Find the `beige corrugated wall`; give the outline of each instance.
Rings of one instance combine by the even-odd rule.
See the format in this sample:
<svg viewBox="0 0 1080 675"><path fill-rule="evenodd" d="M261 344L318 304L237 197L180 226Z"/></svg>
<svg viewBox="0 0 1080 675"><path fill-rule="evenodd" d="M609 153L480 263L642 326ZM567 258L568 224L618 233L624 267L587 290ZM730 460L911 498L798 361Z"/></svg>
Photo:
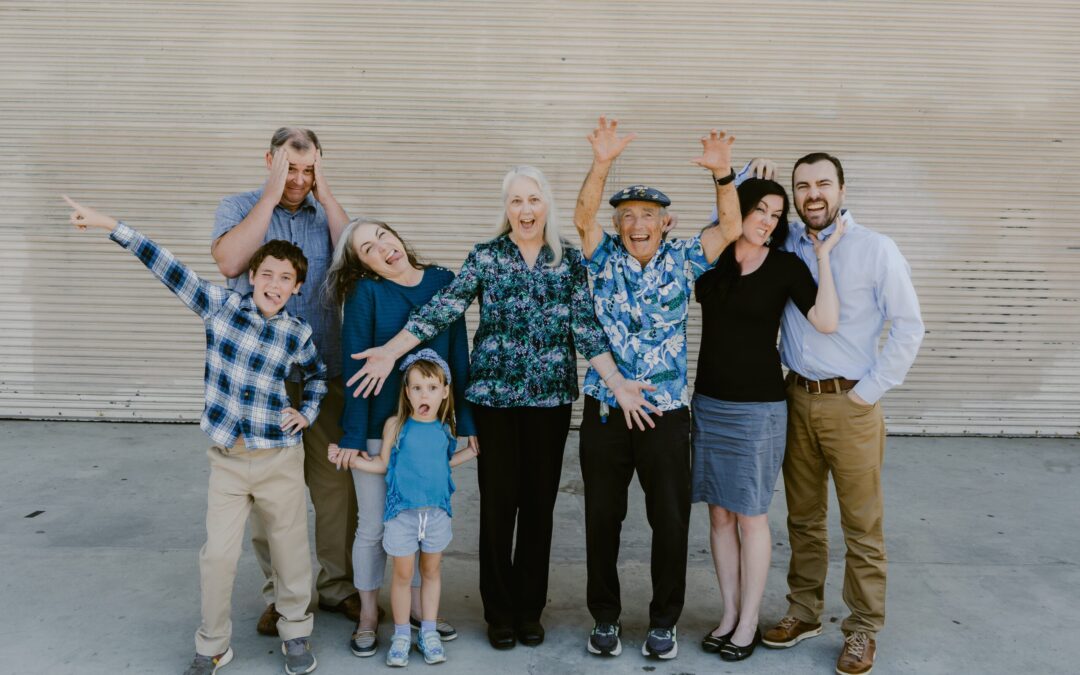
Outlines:
<svg viewBox="0 0 1080 675"><path fill-rule="evenodd" d="M987 2L63 2L3 0L0 4L0 113L4 138L0 177L6 199L0 211L0 417L196 420L201 408L202 326L129 255L101 236L69 230L61 191L133 223L215 280L207 243L216 204L222 195L258 187L266 175L261 157L273 129L284 123L312 126L325 142L328 182L351 215L377 215L399 228L427 258L457 268L471 244L488 237L499 210L499 180L509 164L535 163L551 177L565 225L591 155L584 137L601 111L619 116L624 128L641 134L615 169L610 188L637 181L655 183L672 197L684 234L701 226L709 210L712 190L706 173L691 164L700 134L715 125L735 132L738 158L776 157L786 177L794 158L813 150L830 150L845 161L849 206L857 220L894 238L910 260L928 328L921 354L906 383L885 399L891 429L898 432L1075 435L1080 425L1079 283L1080 279L1080 88L1080 8L1075 1ZM690 338L693 358L700 333L695 315Z"/></svg>

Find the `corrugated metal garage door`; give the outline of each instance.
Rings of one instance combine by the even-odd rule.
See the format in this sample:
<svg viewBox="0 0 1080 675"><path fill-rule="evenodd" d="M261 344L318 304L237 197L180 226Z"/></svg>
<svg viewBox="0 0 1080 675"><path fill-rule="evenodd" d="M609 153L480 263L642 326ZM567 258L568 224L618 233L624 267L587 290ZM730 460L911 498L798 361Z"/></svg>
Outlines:
<svg viewBox="0 0 1080 675"><path fill-rule="evenodd" d="M709 210L710 182L691 162L699 135L713 125L734 130L740 157L775 156L786 175L794 158L811 150L830 150L845 161L851 210L860 222L894 237L912 264L929 332L908 382L885 399L892 430L900 432L1075 435L1080 424L1080 311L1078 307L1080 192L1079 10L1075 2L446 2L6 2L0 5L0 112L6 139L0 173L7 199L0 213L0 412L1 416L167 420L196 419L201 408L201 326L140 265L104 238L69 231L58 193L65 192L141 227L207 275L217 278L207 247L213 212L220 196L257 187L263 180L262 152L273 129L285 123L309 126L321 134L331 186L350 214L382 217L407 235L426 258L457 268L471 244L488 236L499 211L499 179L512 163L533 163L547 171L566 219L589 162L586 134L600 111L614 114L640 135L614 172L611 187L637 181L656 183L671 195L685 234L699 227Z"/></svg>

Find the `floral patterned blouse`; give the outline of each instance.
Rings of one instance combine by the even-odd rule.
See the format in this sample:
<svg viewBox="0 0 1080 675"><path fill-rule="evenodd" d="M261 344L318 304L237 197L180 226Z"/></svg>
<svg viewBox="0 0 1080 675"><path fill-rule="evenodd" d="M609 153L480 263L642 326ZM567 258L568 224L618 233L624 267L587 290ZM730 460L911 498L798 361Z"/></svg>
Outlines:
<svg viewBox="0 0 1080 675"><path fill-rule="evenodd" d="M556 267L548 266L554 255L545 245L532 268L526 264L516 244L505 234L475 246L463 264L457 277L423 306L413 310L405 329L424 342L443 330L464 313L475 297L480 299L480 323L474 336L467 399L472 403L492 407L551 407L571 403L578 395L575 346L587 360L608 351L607 340L593 312L583 258L579 250L564 246L564 256Z"/></svg>
<svg viewBox="0 0 1080 675"><path fill-rule="evenodd" d="M587 263L588 274L592 282L595 312L608 338L611 351L622 375L626 378L647 382L657 387L657 391L644 393L661 411L673 410L689 405L686 330L690 295L694 282L713 265L706 259L699 236L687 239L665 240L644 269L626 250L617 238L606 233ZM594 369L590 368L585 378L584 393L612 407L617 401Z"/></svg>

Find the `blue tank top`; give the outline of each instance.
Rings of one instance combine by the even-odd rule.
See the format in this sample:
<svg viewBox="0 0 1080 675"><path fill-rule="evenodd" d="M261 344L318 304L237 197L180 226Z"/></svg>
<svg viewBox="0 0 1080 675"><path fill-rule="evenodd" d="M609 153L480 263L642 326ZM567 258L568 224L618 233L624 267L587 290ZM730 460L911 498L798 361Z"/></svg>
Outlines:
<svg viewBox="0 0 1080 675"><path fill-rule="evenodd" d="M384 515L384 521L388 521L404 510L428 507L439 507L452 517L451 496L455 489L451 476L449 460L456 448L456 441L451 434L448 426L437 421L421 422L408 418L399 433L389 459L386 477L387 488Z"/></svg>

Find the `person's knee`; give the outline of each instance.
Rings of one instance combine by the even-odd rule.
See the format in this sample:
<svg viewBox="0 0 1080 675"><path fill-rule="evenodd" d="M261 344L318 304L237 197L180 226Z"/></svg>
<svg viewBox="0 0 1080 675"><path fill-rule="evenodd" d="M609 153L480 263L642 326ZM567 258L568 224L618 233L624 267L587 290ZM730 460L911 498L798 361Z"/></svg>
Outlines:
<svg viewBox="0 0 1080 675"><path fill-rule="evenodd" d="M428 555L423 553L420 558L420 569L421 577L425 579L437 579L440 573L441 561L441 556L437 554Z"/></svg>
<svg viewBox="0 0 1080 675"><path fill-rule="evenodd" d="M235 569L239 559L241 551L241 546L240 542L232 542L208 540L200 553L200 563L217 568L223 567Z"/></svg>
<svg viewBox="0 0 1080 675"><path fill-rule="evenodd" d="M751 515L737 514L737 521L741 532L748 533L767 533L769 530L767 514Z"/></svg>
<svg viewBox="0 0 1080 675"><path fill-rule="evenodd" d="M736 514L720 506L714 505L709 505L710 524L712 531L718 533L731 529L736 523Z"/></svg>
<svg viewBox="0 0 1080 675"><path fill-rule="evenodd" d="M373 547L377 546L381 548L383 539L384 529L382 523L381 518L372 522L368 522L362 515L358 521L355 533L356 542L363 547Z"/></svg>
<svg viewBox="0 0 1080 675"><path fill-rule="evenodd" d="M411 585L414 574L414 569L413 560L411 556L394 557L393 570L393 578L395 583L405 585Z"/></svg>

